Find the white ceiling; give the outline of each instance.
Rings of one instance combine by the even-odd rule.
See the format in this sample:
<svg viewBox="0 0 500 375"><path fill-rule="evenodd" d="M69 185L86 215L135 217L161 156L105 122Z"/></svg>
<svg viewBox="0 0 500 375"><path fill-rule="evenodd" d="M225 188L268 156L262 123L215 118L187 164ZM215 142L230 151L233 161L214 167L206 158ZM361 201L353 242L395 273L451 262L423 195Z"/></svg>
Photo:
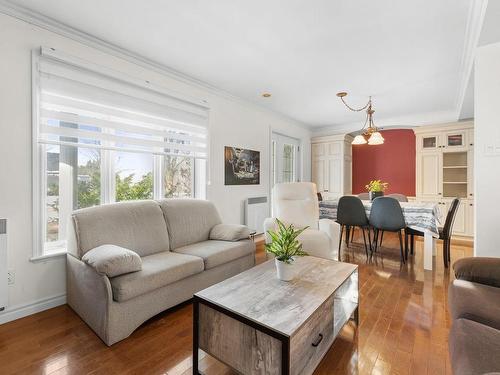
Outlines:
<svg viewBox="0 0 500 375"><path fill-rule="evenodd" d="M462 70L462 57L471 0L336 0L273 0L210 0L165 1L101 0L17 0L13 2L65 24L244 98L261 104L311 126L319 127L363 121L363 114L348 112L335 96L336 92L345 90L351 94L346 98L354 105L362 105L372 94L379 125L384 125L384 119L404 118L414 115L418 118L426 118L435 113L455 113ZM266 100L259 95L267 91L273 94Z"/></svg>

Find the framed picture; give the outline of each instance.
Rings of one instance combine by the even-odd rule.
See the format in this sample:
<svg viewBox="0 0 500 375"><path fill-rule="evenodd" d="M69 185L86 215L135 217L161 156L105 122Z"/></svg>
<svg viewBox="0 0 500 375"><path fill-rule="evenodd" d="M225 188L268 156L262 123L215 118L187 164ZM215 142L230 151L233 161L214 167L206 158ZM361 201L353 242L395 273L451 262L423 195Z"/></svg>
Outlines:
<svg viewBox="0 0 500 375"><path fill-rule="evenodd" d="M260 185L260 152L252 150L234 147L225 146L224 151L225 181L225 185Z"/></svg>

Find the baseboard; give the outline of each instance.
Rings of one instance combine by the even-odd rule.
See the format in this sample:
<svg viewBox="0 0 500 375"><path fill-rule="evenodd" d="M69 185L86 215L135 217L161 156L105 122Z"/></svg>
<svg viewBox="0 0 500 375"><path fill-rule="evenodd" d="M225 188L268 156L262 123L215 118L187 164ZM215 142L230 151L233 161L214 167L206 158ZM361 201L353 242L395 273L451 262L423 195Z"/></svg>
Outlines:
<svg viewBox="0 0 500 375"><path fill-rule="evenodd" d="M42 299L26 304L9 307L4 311L0 313L0 324L2 324L25 317L42 311L62 305L66 303L66 294L62 294Z"/></svg>

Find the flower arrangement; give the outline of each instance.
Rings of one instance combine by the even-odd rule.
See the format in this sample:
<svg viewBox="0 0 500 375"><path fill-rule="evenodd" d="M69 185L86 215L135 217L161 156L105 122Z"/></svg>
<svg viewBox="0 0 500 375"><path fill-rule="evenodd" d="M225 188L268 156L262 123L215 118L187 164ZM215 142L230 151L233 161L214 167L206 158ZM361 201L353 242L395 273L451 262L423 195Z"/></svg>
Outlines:
<svg viewBox="0 0 500 375"><path fill-rule="evenodd" d="M383 192L387 189L389 185L387 182L383 182L380 180L371 180L368 185L365 186L368 192Z"/></svg>

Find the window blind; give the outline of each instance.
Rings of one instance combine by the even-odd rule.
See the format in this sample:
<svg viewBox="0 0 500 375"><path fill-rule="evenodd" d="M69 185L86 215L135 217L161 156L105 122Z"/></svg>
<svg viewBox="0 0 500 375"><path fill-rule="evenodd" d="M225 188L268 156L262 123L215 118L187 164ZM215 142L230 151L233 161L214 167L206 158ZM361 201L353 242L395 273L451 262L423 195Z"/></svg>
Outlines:
<svg viewBox="0 0 500 375"><path fill-rule="evenodd" d="M203 158L207 158L208 130L208 108L194 103L139 86L112 76L43 55L38 62L39 76L39 108L38 143L67 145L168 155L172 154Z"/></svg>

